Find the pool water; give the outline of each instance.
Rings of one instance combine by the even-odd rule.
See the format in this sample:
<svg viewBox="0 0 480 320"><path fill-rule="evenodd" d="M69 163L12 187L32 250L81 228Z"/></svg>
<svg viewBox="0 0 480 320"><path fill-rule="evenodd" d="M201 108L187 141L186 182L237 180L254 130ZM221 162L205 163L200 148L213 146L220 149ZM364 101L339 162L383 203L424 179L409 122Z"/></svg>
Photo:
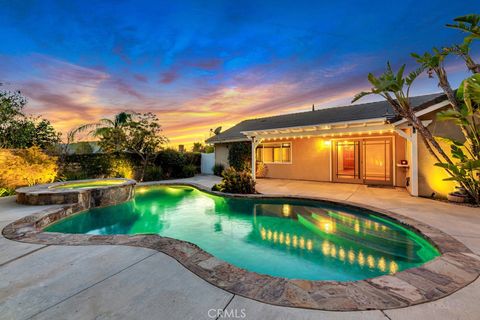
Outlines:
<svg viewBox="0 0 480 320"><path fill-rule="evenodd" d="M56 185L55 185L49 188L53 189L88 189L92 188L105 187L125 183L125 180L122 180L118 179L116 180L102 180L83 182L75 182Z"/></svg>
<svg viewBox="0 0 480 320"><path fill-rule="evenodd" d="M403 270L421 265L439 255L435 247L420 235L389 219L376 215L372 212L358 211L339 206L329 205L320 202L286 199L231 198L212 195L191 187L181 186L155 186L138 188L134 200L115 206L93 209L61 220L47 227L44 231L102 235L151 233L191 242L218 258L241 268L258 273L295 279L348 281L370 278Z"/></svg>

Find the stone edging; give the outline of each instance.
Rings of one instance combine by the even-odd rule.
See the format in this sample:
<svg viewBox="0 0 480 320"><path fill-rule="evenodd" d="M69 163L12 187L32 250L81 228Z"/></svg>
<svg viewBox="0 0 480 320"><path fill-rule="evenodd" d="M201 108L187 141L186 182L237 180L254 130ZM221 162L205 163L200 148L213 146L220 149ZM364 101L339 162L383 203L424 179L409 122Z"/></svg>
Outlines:
<svg viewBox="0 0 480 320"><path fill-rule="evenodd" d="M59 182L20 188L16 190L17 202L21 204L31 205L72 204L76 204L80 206L84 209L95 207L111 205L127 201L132 199L134 195L134 188L136 184L135 180L120 178L110 178L106 179L96 179L78 180L74 183L84 183L106 181L117 181L120 183L110 185L90 187L91 188L78 189L56 188L70 183L68 182Z"/></svg>
<svg viewBox="0 0 480 320"><path fill-rule="evenodd" d="M6 238L23 242L50 245L124 245L150 248L166 254L175 259L189 270L208 282L229 292L265 303L282 306L335 311L380 310L405 307L439 299L448 295L466 286L475 280L480 274L480 257L474 254L463 244L440 230L407 217L392 212L348 202L340 204L363 210L372 211L395 219L402 224L423 234L439 249L441 256L419 267L401 271L392 275L386 275L370 279L348 282L295 280L259 274L242 269L218 259L191 243L157 235L108 235L104 236L80 234L70 234L43 232L42 229L53 222L84 210L80 205L74 204L42 211L15 221L4 228L2 232ZM163 183L140 184L144 185L184 185L193 187L212 194L231 197L280 198L321 201L326 203L339 204L327 199L307 197L252 195L229 195L211 191L200 185L189 183Z"/></svg>

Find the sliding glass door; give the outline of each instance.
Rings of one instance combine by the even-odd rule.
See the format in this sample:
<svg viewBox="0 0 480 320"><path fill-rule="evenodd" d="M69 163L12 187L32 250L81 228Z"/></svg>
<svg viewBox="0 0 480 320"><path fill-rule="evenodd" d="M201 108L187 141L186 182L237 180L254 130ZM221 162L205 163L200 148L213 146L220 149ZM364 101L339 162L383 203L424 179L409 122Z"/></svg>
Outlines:
<svg viewBox="0 0 480 320"><path fill-rule="evenodd" d="M350 140L334 141L332 153L333 159L333 181L342 182L392 185L392 139L388 137L386 138L358 139Z"/></svg>
<svg viewBox="0 0 480 320"><path fill-rule="evenodd" d="M361 141L357 140L350 141L334 141L334 159L333 163L334 171L334 181L343 182L348 182L357 183L361 182L361 172L360 168L361 162L360 151L360 145Z"/></svg>
<svg viewBox="0 0 480 320"><path fill-rule="evenodd" d="M391 138L386 138L384 139L371 139L363 141L364 166L364 170L363 174L364 178L364 183L371 184L392 184L392 154Z"/></svg>

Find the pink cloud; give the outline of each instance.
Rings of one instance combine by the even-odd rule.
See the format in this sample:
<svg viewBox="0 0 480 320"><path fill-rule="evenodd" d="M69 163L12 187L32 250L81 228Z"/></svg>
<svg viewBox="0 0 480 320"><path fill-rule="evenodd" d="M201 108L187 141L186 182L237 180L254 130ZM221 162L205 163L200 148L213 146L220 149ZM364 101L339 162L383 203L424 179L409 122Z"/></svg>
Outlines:
<svg viewBox="0 0 480 320"><path fill-rule="evenodd" d="M175 81L179 76L176 70L171 70L161 74L159 81L161 83L165 84L169 84Z"/></svg>
<svg viewBox="0 0 480 320"><path fill-rule="evenodd" d="M134 76L133 76L137 81L141 82L146 83L148 82L148 78L146 76L139 74L134 74Z"/></svg>

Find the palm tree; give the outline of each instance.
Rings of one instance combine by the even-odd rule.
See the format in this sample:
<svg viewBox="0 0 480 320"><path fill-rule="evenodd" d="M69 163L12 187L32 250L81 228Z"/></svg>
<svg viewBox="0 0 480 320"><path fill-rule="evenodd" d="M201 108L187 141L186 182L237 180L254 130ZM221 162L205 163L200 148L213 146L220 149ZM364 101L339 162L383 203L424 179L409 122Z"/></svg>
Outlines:
<svg viewBox="0 0 480 320"><path fill-rule="evenodd" d="M447 24L447 27L457 29L469 34L469 36L466 36L472 39L480 39L480 15L478 14L469 14L471 15L467 15L455 18L454 20L457 24Z"/></svg>
<svg viewBox="0 0 480 320"><path fill-rule="evenodd" d="M74 131L78 132L82 132L91 129L89 133L95 137L101 137L108 133L112 130L121 128L128 124L132 118L132 114L128 112L120 112L114 116L113 120L106 118L102 118L96 123L86 124L79 127Z"/></svg>
<svg viewBox="0 0 480 320"><path fill-rule="evenodd" d="M122 129L128 125L132 120L132 113L123 111L119 113L114 116L114 119L102 118L97 122L83 125L73 130L68 134L74 137L79 133L89 130L88 134L101 139L108 139L112 142L114 147L109 151L122 151L123 147L122 140L123 131Z"/></svg>
<svg viewBox="0 0 480 320"><path fill-rule="evenodd" d="M382 96L386 100L387 100L397 114L406 119L420 134L425 144L427 149L430 153L438 162L442 162L440 159L441 156L447 163L452 163L451 159L443 150L430 132L416 116L409 98L409 94L411 86L416 78L422 73L423 69L418 69L412 72L406 77L404 77L405 64L395 73L390 64L391 63L387 63L387 70L377 78L370 72L368 76L368 80L373 86L370 91L362 92L354 96L353 103L365 96L373 94Z"/></svg>

